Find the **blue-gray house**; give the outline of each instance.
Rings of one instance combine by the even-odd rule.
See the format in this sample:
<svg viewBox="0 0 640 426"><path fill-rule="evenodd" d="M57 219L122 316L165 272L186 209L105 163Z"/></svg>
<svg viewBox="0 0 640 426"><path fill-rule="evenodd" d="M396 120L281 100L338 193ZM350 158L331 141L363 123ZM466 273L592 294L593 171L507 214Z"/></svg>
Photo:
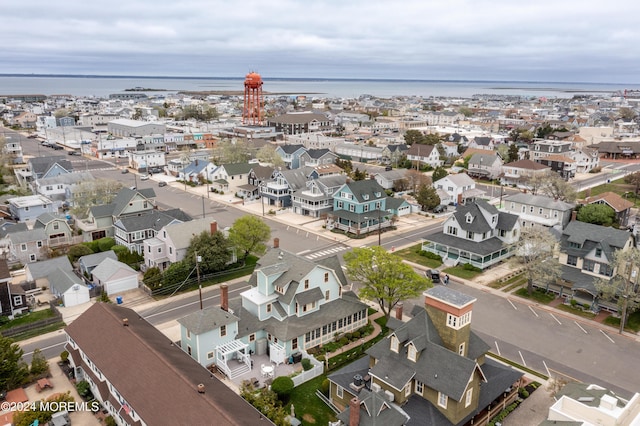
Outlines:
<svg viewBox="0 0 640 426"><path fill-rule="evenodd" d="M301 156L308 151L306 149L303 145L281 145L276 148L275 151L284 161L288 169L297 169L301 167Z"/></svg>

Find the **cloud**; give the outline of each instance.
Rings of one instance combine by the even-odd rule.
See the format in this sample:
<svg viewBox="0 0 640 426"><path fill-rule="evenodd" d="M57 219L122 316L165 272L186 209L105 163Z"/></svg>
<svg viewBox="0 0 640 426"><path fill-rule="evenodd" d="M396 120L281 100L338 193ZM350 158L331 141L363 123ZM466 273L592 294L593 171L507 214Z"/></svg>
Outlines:
<svg viewBox="0 0 640 426"><path fill-rule="evenodd" d="M640 31L636 23L640 3L627 0L615 0L606 4L574 0L523 2L509 0L389 1L286 0L230 2L222 1L115 0L104 2L30 0L4 4L0 28L2 73L49 73L229 76L240 76L251 70L278 77L340 77L442 79L446 78L618 82L634 83L639 60L635 54Z"/></svg>

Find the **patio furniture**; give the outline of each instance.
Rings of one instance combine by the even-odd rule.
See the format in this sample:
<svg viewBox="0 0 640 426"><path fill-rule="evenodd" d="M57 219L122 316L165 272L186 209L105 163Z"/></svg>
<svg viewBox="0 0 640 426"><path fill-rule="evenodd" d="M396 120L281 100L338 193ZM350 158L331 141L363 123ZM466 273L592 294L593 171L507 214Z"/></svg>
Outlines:
<svg viewBox="0 0 640 426"><path fill-rule="evenodd" d="M42 378L42 379L37 380L36 388L38 392L40 392L45 389L48 388L53 388L53 386L50 381L46 378Z"/></svg>
<svg viewBox="0 0 640 426"><path fill-rule="evenodd" d="M274 367L271 365L264 365L264 363L261 367L261 370L263 377L269 377L273 378L274 376Z"/></svg>

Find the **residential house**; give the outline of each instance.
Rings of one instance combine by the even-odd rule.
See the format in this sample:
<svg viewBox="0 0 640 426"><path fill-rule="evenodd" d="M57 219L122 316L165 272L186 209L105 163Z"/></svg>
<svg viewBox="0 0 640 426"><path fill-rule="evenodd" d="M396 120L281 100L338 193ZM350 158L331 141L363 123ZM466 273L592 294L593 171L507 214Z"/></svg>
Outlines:
<svg viewBox="0 0 640 426"><path fill-rule="evenodd" d="M77 276L73 271L57 268L50 273L47 277L51 293L62 303L64 307L70 307L80 305L90 301L90 295L89 288L84 284L83 279Z"/></svg>
<svg viewBox="0 0 640 426"><path fill-rule="evenodd" d="M591 148L586 147L575 150L572 155L572 159L574 160L576 168L576 173L588 173L600 166L599 160L600 158L598 150Z"/></svg>
<svg viewBox="0 0 640 426"><path fill-rule="evenodd" d="M491 180L497 179L500 175L502 171L503 162L499 155L495 152L493 153L473 154L469 160L467 172L469 176L488 179Z"/></svg>
<svg viewBox="0 0 640 426"><path fill-rule="evenodd" d="M289 143L284 145L280 145L275 148L275 153L284 161L286 168L291 169L297 169L303 166L301 158L308 150L301 144L290 145Z"/></svg>
<svg viewBox="0 0 640 426"><path fill-rule="evenodd" d="M399 211L393 211L386 205L391 198L387 196L383 188L374 180L360 180L346 183L333 194L333 212L328 214L326 229L339 229L349 233L358 235L373 232L378 232L391 226L394 215L406 214L411 210L406 200Z"/></svg>
<svg viewBox="0 0 640 426"><path fill-rule="evenodd" d="M612 265L616 251L626 250L634 246L633 236L630 232L613 228L573 220L565 227L560 238L560 252L558 260L562 267L562 278L556 283L534 283L534 285L556 293L561 297L569 299L575 299L578 303L588 305L595 310L604 309L611 312L617 312L617 307L615 303L599 299L600 292L595 285L597 280L610 280L615 274Z"/></svg>
<svg viewBox="0 0 640 426"><path fill-rule="evenodd" d="M161 228L153 238L149 238L143 241L143 252L145 269L153 267L158 267L162 272L172 264L183 260L190 245L191 239L195 236L207 231L213 234L218 231L217 222L209 218L201 218L183 222L172 222Z"/></svg>
<svg viewBox="0 0 640 426"><path fill-rule="evenodd" d="M178 179L198 183L207 182L211 180L211 177L215 175L216 165L208 161L202 161L196 159L180 171L179 170Z"/></svg>
<svg viewBox="0 0 640 426"><path fill-rule="evenodd" d="M42 178L32 183L33 188L35 193L46 197L52 201L56 209L60 209L64 206L69 206L73 205L74 194L74 190L76 186L84 182L90 182L96 180L90 172L73 172L47 178Z"/></svg>
<svg viewBox="0 0 640 426"><path fill-rule="evenodd" d="M369 145L362 143L358 144L345 142L336 145L334 149L335 154L336 154L342 158L348 159L365 163L370 162L377 162L381 161L383 149L379 147Z"/></svg>
<svg viewBox="0 0 640 426"><path fill-rule="evenodd" d="M468 263L478 268L485 269L506 259L513 255L514 245L520 238L520 228L518 215L498 211L496 207L483 200L478 200L457 207L456 211L443 223L443 231L426 236L421 249L441 256L445 264L464 264Z"/></svg>
<svg viewBox="0 0 640 426"><path fill-rule="evenodd" d="M238 163L234 164L224 164L219 166L213 173L211 177L212 183L210 187L222 192L231 192L231 194L236 194L242 186L248 183L248 177L254 165L247 163Z"/></svg>
<svg viewBox="0 0 640 426"><path fill-rule="evenodd" d="M572 213L576 206L575 203L571 203L541 195L535 195L527 193L516 193L505 197L501 210L519 216L520 226L523 228L527 227L540 226L562 229L568 224L572 217Z"/></svg>
<svg viewBox="0 0 640 426"><path fill-rule="evenodd" d="M519 187L529 189L528 182L533 176L544 174L550 171L549 167L528 159L523 159L504 164L502 168L502 173L500 177L501 185L510 185Z"/></svg>
<svg viewBox="0 0 640 426"><path fill-rule="evenodd" d="M328 176L307 180L304 188L294 191L291 196L292 202L293 212L300 215L318 218L323 217L333 210L333 195L340 187L346 183L347 179L347 175L332 175Z"/></svg>
<svg viewBox="0 0 640 426"><path fill-rule="evenodd" d="M315 261L284 251L276 245L260 259L249 281L251 288L241 293L239 302L229 301L226 286L221 289L221 312L200 310L179 320L181 327L181 347L204 366L214 363L231 378L250 370L250 353L261 355L268 354L272 362L281 363L294 354L304 353L308 349L333 341L337 335L356 330L368 324L367 305L363 303L352 293L344 290L347 281L336 256ZM235 356L243 365L234 367L226 362ZM210 322L207 318L219 319Z"/></svg>
<svg viewBox="0 0 640 426"><path fill-rule="evenodd" d="M166 164L166 157L164 152L153 149L144 149L146 150L132 151L128 152L129 162L128 166L139 172L143 172L147 173L153 170L160 170L164 168Z"/></svg>
<svg viewBox="0 0 640 426"><path fill-rule="evenodd" d="M38 216L44 213L55 213L57 210L50 199L41 195L31 195L29 196L25 196L9 198L7 201L9 208L9 212L14 219L20 222L34 221Z"/></svg>
<svg viewBox="0 0 640 426"><path fill-rule="evenodd" d="M517 398L523 374L510 367L487 356L489 346L471 328L474 298L445 286L437 286L424 292L425 308L416 307L414 317L406 323L398 321L389 335L366 351L368 357L330 375L329 400L340 409L344 409L337 417L345 425L422 425L441 426L477 424L484 425L498 412Z"/></svg>
<svg viewBox="0 0 640 426"><path fill-rule="evenodd" d="M138 278L139 276L137 271L125 264L106 256L100 264L93 269L92 274L92 280L94 285L102 288L105 293L109 296L138 288L139 284Z"/></svg>
<svg viewBox="0 0 640 426"><path fill-rule="evenodd" d="M269 206L284 208L292 206L292 194L297 191L306 188L306 184L308 180L308 175L311 169L306 167L292 170L275 170L272 179L262 183L260 190L260 194L263 200L260 202L265 202Z"/></svg>
<svg viewBox="0 0 640 426"><path fill-rule="evenodd" d="M444 142L440 144L442 146L444 151L445 157L450 158L456 158L460 156L458 149L459 147L458 143L454 142Z"/></svg>
<svg viewBox="0 0 640 426"><path fill-rule="evenodd" d="M10 124L19 126L23 128L33 128L36 126L37 116L32 112L26 111L21 112L10 120Z"/></svg>
<svg viewBox="0 0 640 426"><path fill-rule="evenodd" d="M555 155L570 156L573 151L573 142L565 140L535 140L531 145L530 156L531 160L535 161L544 157L551 155Z"/></svg>
<svg viewBox="0 0 640 426"><path fill-rule="evenodd" d="M316 167L324 165L334 164L337 158L338 160L338 155L325 148L326 149L308 149L300 155L300 165L303 167Z"/></svg>
<svg viewBox="0 0 640 426"><path fill-rule="evenodd" d="M171 209L166 211L153 210L138 216L122 216L113 224L114 232L115 244L124 246L131 251L143 255L144 240L155 237L161 228L171 223L189 222L192 218L180 209Z"/></svg>
<svg viewBox="0 0 640 426"><path fill-rule="evenodd" d="M303 134L313 132L320 132L332 130L332 122L325 115L316 113L309 111L303 112L293 112L267 119L267 127L274 127L276 132L282 133L286 135L292 135Z"/></svg>
<svg viewBox="0 0 640 426"><path fill-rule="evenodd" d="M0 255L7 256L9 252L10 243L9 234L15 232L20 232L28 230L27 224L23 222L15 222L5 221L4 219L0 219Z"/></svg>
<svg viewBox="0 0 640 426"><path fill-rule="evenodd" d="M576 166L575 161L571 158L567 156L563 155L554 155L543 156L535 160L537 163L542 164L549 167L552 171L558 173L564 180L568 180L574 178L576 173Z"/></svg>
<svg viewBox="0 0 640 426"><path fill-rule="evenodd" d="M406 176L407 171L404 169L395 169L374 174L374 179L380 186L386 190L404 190L402 189L397 189L400 187L404 188L408 183Z"/></svg>
<svg viewBox="0 0 640 426"><path fill-rule="evenodd" d="M78 266L79 272L83 275L88 279L91 280L91 273L104 259L109 258L113 260L118 260L117 256L113 250L109 250L104 252L94 253L89 255L81 256L78 260Z"/></svg>
<svg viewBox="0 0 640 426"><path fill-rule="evenodd" d="M383 164L392 165L396 165L407 155L408 147L406 144L389 144L382 148L382 155L381 160Z"/></svg>
<svg viewBox="0 0 640 426"><path fill-rule="evenodd" d="M25 292L20 285L11 283L12 278L10 272L9 267L6 260L0 258L0 315L5 316L11 316L22 313L29 309Z"/></svg>
<svg viewBox="0 0 640 426"><path fill-rule="evenodd" d="M476 136L469 142L468 147L470 148L479 149L487 151L494 151L496 145L491 137L484 137Z"/></svg>
<svg viewBox="0 0 640 426"><path fill-rule="evenodd" d="M265 182L271 179L275 168L268 166L262 166L258 164L254 164L248 176L248 183L239 186L236 195L244 200L249 201L255 200L260 198L260 185Z"/></svg>
<svg viewBox="0 0 640 426"><path fill-rule="evenodd" d="M66 217L55 214L47 213L43 213L37 217L34 225L34 229L42 228L47 236L47 241L46 245L51 248L67 245L68 246L76 243L75 239L73 237L73 231L70 226ZM81 242L81 236L77 243Z"/></svg>
<svg viewBox="0 0 640 426"><path fill-rule="evenodd" d="M141 319L135 311L115 304L95 303L66 328L67 340L66 348L76 381L87 380L93 395L118 425L135 425L178 424L201 425L214 423L221 426L239 426L259 424L274 425L268 419L216 377L193 360L146 320ZM96 338L96 336L109 336L109 338ZM158 409L161 407L174 407L169 409Z"/></svg>
<svg viewBox="0 0 640 426"><path fill-rule="evenodd" d="M465 173L459 173L457 174L450 174L440 179L432 184L440 198L442 204L450 204L457 205L472 201L484 193L483 191L476 189L476 184L474 180Z"/></svg>
<svg viewBox="0 0 640 426"><path fill-rule="evenodd" d="M38 228L31 230L13 232L8 235L9 241L9 255L7 259L12 263L18 263L25 264L46 258L48 249L47 244L48 238L43 228Z"/></svg>
<svg viewBox="0 0 640 426"><path fill-rule="evenodd" d="M423 166L428 166L432 168L435 168L442 165L444 161L440 157L438 150L435 145L412 144L407 152L407 159L416 164L419 168Z"/></svg>
<svg viewBox="0 0 640 426"><path fill-rule="evenodd" d="M640 422L640 394L636 393L628 400L603 387L593 384L569 382L554 394L555 402L549 409L548 420L540 425L588 425L603 424L621 426L633 425Z"/></svg>
<svg viewBox="0 0 640 426"><path fill-rule="evenodd" d="M96 206L92 206L89 210L88 219L76 221L76 226L83 231L83 235L86 241L92 241L107 237L114 237L114 223L122 217L140 215L152 211L155 207L155 191L151 188L138 189L122 188L110 204Z"/></svg>
<svg viewBox="0 0 640 426"><path fill-rule="evenodd" d="M631 213L631 209L635 204L623 198L619 195L613 192L605 192L595 196L587 197L583 202L583 204L605 204L612 208L615 212L615 218L621 228L625 228L629 226L629 220Z"/></svg>
<svg viewBox="0 0 640 426"><path fill-rule="evenodd" d="M62 156L46 156L42 157L34 157L28 160L26 170L16 172L16 177L21 184L30 184L39 180L59 176L73 172L73 165L68 159Z"/></svg>

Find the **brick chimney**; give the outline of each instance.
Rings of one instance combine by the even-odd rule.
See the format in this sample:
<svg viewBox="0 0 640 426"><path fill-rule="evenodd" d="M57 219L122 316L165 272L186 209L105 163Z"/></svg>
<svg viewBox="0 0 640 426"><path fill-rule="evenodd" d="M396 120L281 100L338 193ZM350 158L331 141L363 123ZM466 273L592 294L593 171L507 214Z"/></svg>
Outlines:
<svg viewBox="0 0 640 426"><path fill-rule="evenodd" d="M216 223L215 221L210 223L210 232L211 234L215 234L217 231L217 221Z"/></svg>
<svg viewBox="0 0 640 426"><path fill-rule="evenodd" d="M457 199L457 203L458 205L462 205L462 194L458 194Z"/></svg>
<svg viewBox="0 0 640 426"><path fill-rule="evenodd" d="M358 426L360 418L360 402L357 396L350 400L349 404L350 408L349 417L349 426Z"/></svg>
<svg viewBox="0 0 640 426"><path fill-rule="evenodd" d="M576 221L577 217L577 211L575 210L574 209L571 213L571 219L569 220L573 221Z"/></svg>
<svg viewBox="0 0 640 426"><path fill-rule="evenodd" d="M274 238L273 243L273 248L279 248L279 238Z"/></svg>
<svg viewBox="0 0 640 426"><path fill-rule="evenodd" d="M221 300L220 305L221 303L221 309L227 312L229 308L228 303L228 285L223 283L220 287L220 294Z"/></svg>
<svg viewBox="0 0 640 426"><path fill-rule="evenodd" d="M396 319L401 320L402 320L403 314L403 304L402 302L398 302L395 307L395 315Z"/></svg>

